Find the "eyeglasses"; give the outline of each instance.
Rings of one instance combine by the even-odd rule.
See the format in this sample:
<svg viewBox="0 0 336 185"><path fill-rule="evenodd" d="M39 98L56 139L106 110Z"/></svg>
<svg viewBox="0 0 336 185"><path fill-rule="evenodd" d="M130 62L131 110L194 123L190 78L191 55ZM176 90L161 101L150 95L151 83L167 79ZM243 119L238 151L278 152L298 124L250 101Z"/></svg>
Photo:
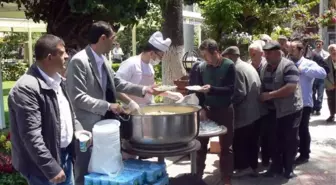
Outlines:
<svg viewBox="0 0 336 185"><path fill-rule="evenodd" d="M164 54L160 55L159 53L155 51L154 53L160 58L161 61L162 59Z"/></svg>

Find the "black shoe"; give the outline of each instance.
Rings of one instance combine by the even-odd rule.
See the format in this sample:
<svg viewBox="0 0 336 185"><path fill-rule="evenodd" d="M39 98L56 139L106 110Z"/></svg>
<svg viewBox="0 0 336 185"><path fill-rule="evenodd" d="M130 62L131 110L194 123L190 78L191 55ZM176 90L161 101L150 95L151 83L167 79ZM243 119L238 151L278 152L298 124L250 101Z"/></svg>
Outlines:
<svg viewBox="0 0 336 185"><path fill-rule="evenodd" d="M276 173L270 170L266 171L263 175L262 173L262 176L270 178L274 178L278 175Z"/></svg>
<svg viewBox="0 0 336 185"><path fill-rule="evenodd" d="M285 172L284 175L285 178L288 179L294 178L298 176L293 172Z"/></svg>
<svg viewBox="0 0 336 185"><path fill-rule="evenodd" d="M262 161L262 166L265 167L269 167L270 163L269 161Z"/></svg>
<svg viewBox="0 0 336 185"><path fill-rule="evenodd" d="M316 114L318 116L322 115L321 114L321 112L320 111L316 111L315 115Z"/></svg>
<svg viewBox="0 0 336 185"><path fill-rule="evenodd" d="M268 170L263 174L261 174L265 177L267 177L274 178L278 176L276 175L280 175L283 173L280 171Z"/></svg>
<svg viewBox="0 0 336 185"><path fill-rule="evenodd" d="M335 117L334 116L330 116L326 121L326 122L330 123L335 121Z"/></svg>
<svg viewBox="0 0 336 185"><path fill-rule="evenodd" d="M300 157L302 156L298 157L295 161L295 164L298 165L304 164L308 162L309 162L309 158L307 157Z"/></svg>
<svg viewBox="0 0 336 185"><path fill-rule="evenodd" d="M257 170L258 169L252 169L252 173L248 176L255 178L259 176L259 174Z"/></svg>

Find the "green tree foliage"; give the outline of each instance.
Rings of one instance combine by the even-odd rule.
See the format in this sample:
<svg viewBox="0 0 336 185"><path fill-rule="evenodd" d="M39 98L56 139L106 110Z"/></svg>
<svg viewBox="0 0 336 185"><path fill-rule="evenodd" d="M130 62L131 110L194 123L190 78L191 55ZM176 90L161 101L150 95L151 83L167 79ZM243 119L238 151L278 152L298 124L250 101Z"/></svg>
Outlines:
<svg viewBox="0 0 336 185"><path fill-rule="evenodd" d="M287 1L272 1L250 0L238 0L234 1L228 0L220 0L214 1L210 0L206 0L199 3L203 11L202 13L205 18L205 22L209 27L211 31L211 36L217 39L221 39L221 35L224 33L229 33L233 31L246 32L250 34L261 33L271 33L274 26L278 25L289 20L285 16L279 16L282 12L287 6Z"/></svg>
<svg viewBox="0 0 336 185"><path fill-rule="evenodd" d="M139 21L139 22L136 26L136 38L137 42L136 49L138 55L143 49L145 42L146 44L148 40L151 35L156 31L162 30L162 21L163 21L160 7L156 4L151 3L150 5L149 3L150 8L145 17ZM125 27L125 29L119 32L118 33L117 37L117 41L121 46L125 54L128 53L132 54L132 25L130 25Z"/></svg>
<svg viewBox="0 0 336 185"><path fill-rule="evenodd" d="M19 9L23 9L27 18L32 19L36 22L42 21L47 23L47 32L63 38L67 46L67 47L76 49L83 48L87 43L86 36L88 28L94 20L103 20L113 24L120 23L127 26L136 24L141 19L142 19L151 8L151 2L160 6L165 4L166 0L0 0L0 3L17 3ZM197 2L200 0L185 0L189 3ZM116 24L116 30L118 27Z"/></svg>
<svg viewBox="0 0 336 185"><path fill-rule="evenodd" d="M221 39L224 33L229 33L233 31L244 32L251 34L257 34L264 33L271 34L274 28L274 27L283 25L285 23L291 22L291 20L295 14L298 14L298 11L302 11L304 16L303 17L305 26L315 20L310 18L314 16L309 15L309 10L320 1L318 0L295 0L291 1L271 0L238 0L234 1L228 0L204 0L199 2L203 11L202 13L205 18L205 22L209 31L209 36L219 40Z"/></svg>
<svg viewBox="0 0 336 185"><path fill-rule="evenodd" d="M123 25L135 24L139 20L145 16L150 7L147 0L0 0L0 3L7 2L13 2L17 3L19 8L24 9L26 17L32 19L36 22L42 21L47 23L47 32L62 37L65 41L68 47L77 49L84 47L87 43L86 36L88 28L94 20L103 20L111 23L112 24L120 23ZM117 30L118 26L115 27Z"/></svg>
<svg viewBox="0 0 336 185"><path fill-rule="evenodd" d="M0 58L3 59L15 58L19 55L18 54L17 52L19 47L23 44L28 41L28 37L27 33L11 32L5 32L3 38L1 38L0 43ZM35 44L36 40L40 37L41 33L32 33L33 46Z"/></svg>
<svg viewBox="0 0 336 185"><path fill-rule="evenodd" d="M320 3L320 0L300 0L300 3L297 4L290 9L289 8L288 14L290 17L294 17L292 24L293 29L297 32L305 32L306 28L309 27L315 27L317 30L318 24L318 15L316 14L312 14L311 10Z"/></svg>
<svg viewBox="0 0 336 185"><path fill-rule="evenodd" d="M211 37L212 37L217 40L220 40L222 33L225 32L233 31L238 25L238 20L237 22L238 15L242 13L242 8L243 8L242 4L238 1L224 0L219 0L215 1L211 0L206 0L199 3L202 10L202 14L205 18L205 22L209 27Z"/></svg>

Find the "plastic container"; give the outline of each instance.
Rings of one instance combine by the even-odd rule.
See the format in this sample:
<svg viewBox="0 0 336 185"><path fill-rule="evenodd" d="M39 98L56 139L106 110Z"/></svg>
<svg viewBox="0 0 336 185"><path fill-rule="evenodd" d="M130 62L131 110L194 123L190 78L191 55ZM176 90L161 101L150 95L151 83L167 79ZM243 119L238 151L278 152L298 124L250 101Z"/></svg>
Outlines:
<svg viewBox="0 0 336 185"><path fill-rule="evenodd" d="M146 184L149 185L169 185L169 179L168 175L166 175L160 179L156 182L152 184Z"/></svg>
<svg viewBox="0 0 336 185"><path fill-rule="evenodd" d="M93 173L85 176L85 180L84 185L142 185L144 184L143 179L143 174L142 172L126 170L123 170L119 175L115 177L111 177L106 175L98 174Z"/></svg>
<svg viewBox="0 0 336 185"><path fill-rule="evenodd" d="M124 169L130 170L143 172L144 174L143 178L146 184L147 183L153 183L157 181L161 178L166 174L166 165L163 163L159 163L155 162L145 161L133 159L129 159L124 161Z"/></svg>
<svg viewBox="0 0 336 185"><path fill-rule="evenodd" d="M98 174L93 173L85 176L84 177L84 185L101 185L99 184L101 183L96 180L98 179L100 175Z"/></svg>
<svg viewBox="0 0 336 185"><path fill-rule="evenodd" d="M112 177L117 176L123 168L123 164L122 159L120 143L120 135L119 131L120 123L118 120L108 119L97 122L94 126L92 130L93 136L93 145L91 157L88 171L92 173L106 174Z"/></svg>

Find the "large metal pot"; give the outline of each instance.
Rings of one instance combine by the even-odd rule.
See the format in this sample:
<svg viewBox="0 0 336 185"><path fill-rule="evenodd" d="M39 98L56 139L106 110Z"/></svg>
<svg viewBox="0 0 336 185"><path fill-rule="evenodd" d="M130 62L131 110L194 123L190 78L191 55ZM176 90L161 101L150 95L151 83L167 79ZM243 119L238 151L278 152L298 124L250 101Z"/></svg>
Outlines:
<svg viewBox="0 0 336 185"><path fill-rule="evenodd" d="M132 143L146 145L176 145L190 142L192 140L198 135L199 117L199 113L201 107L192 105L182 104L151 104L141 108L138 114L135 113L131 114L131 125L132 130L130 140ZM169 112L174 114L146 115L146 113L151 113L156 111Z"/></svg>

